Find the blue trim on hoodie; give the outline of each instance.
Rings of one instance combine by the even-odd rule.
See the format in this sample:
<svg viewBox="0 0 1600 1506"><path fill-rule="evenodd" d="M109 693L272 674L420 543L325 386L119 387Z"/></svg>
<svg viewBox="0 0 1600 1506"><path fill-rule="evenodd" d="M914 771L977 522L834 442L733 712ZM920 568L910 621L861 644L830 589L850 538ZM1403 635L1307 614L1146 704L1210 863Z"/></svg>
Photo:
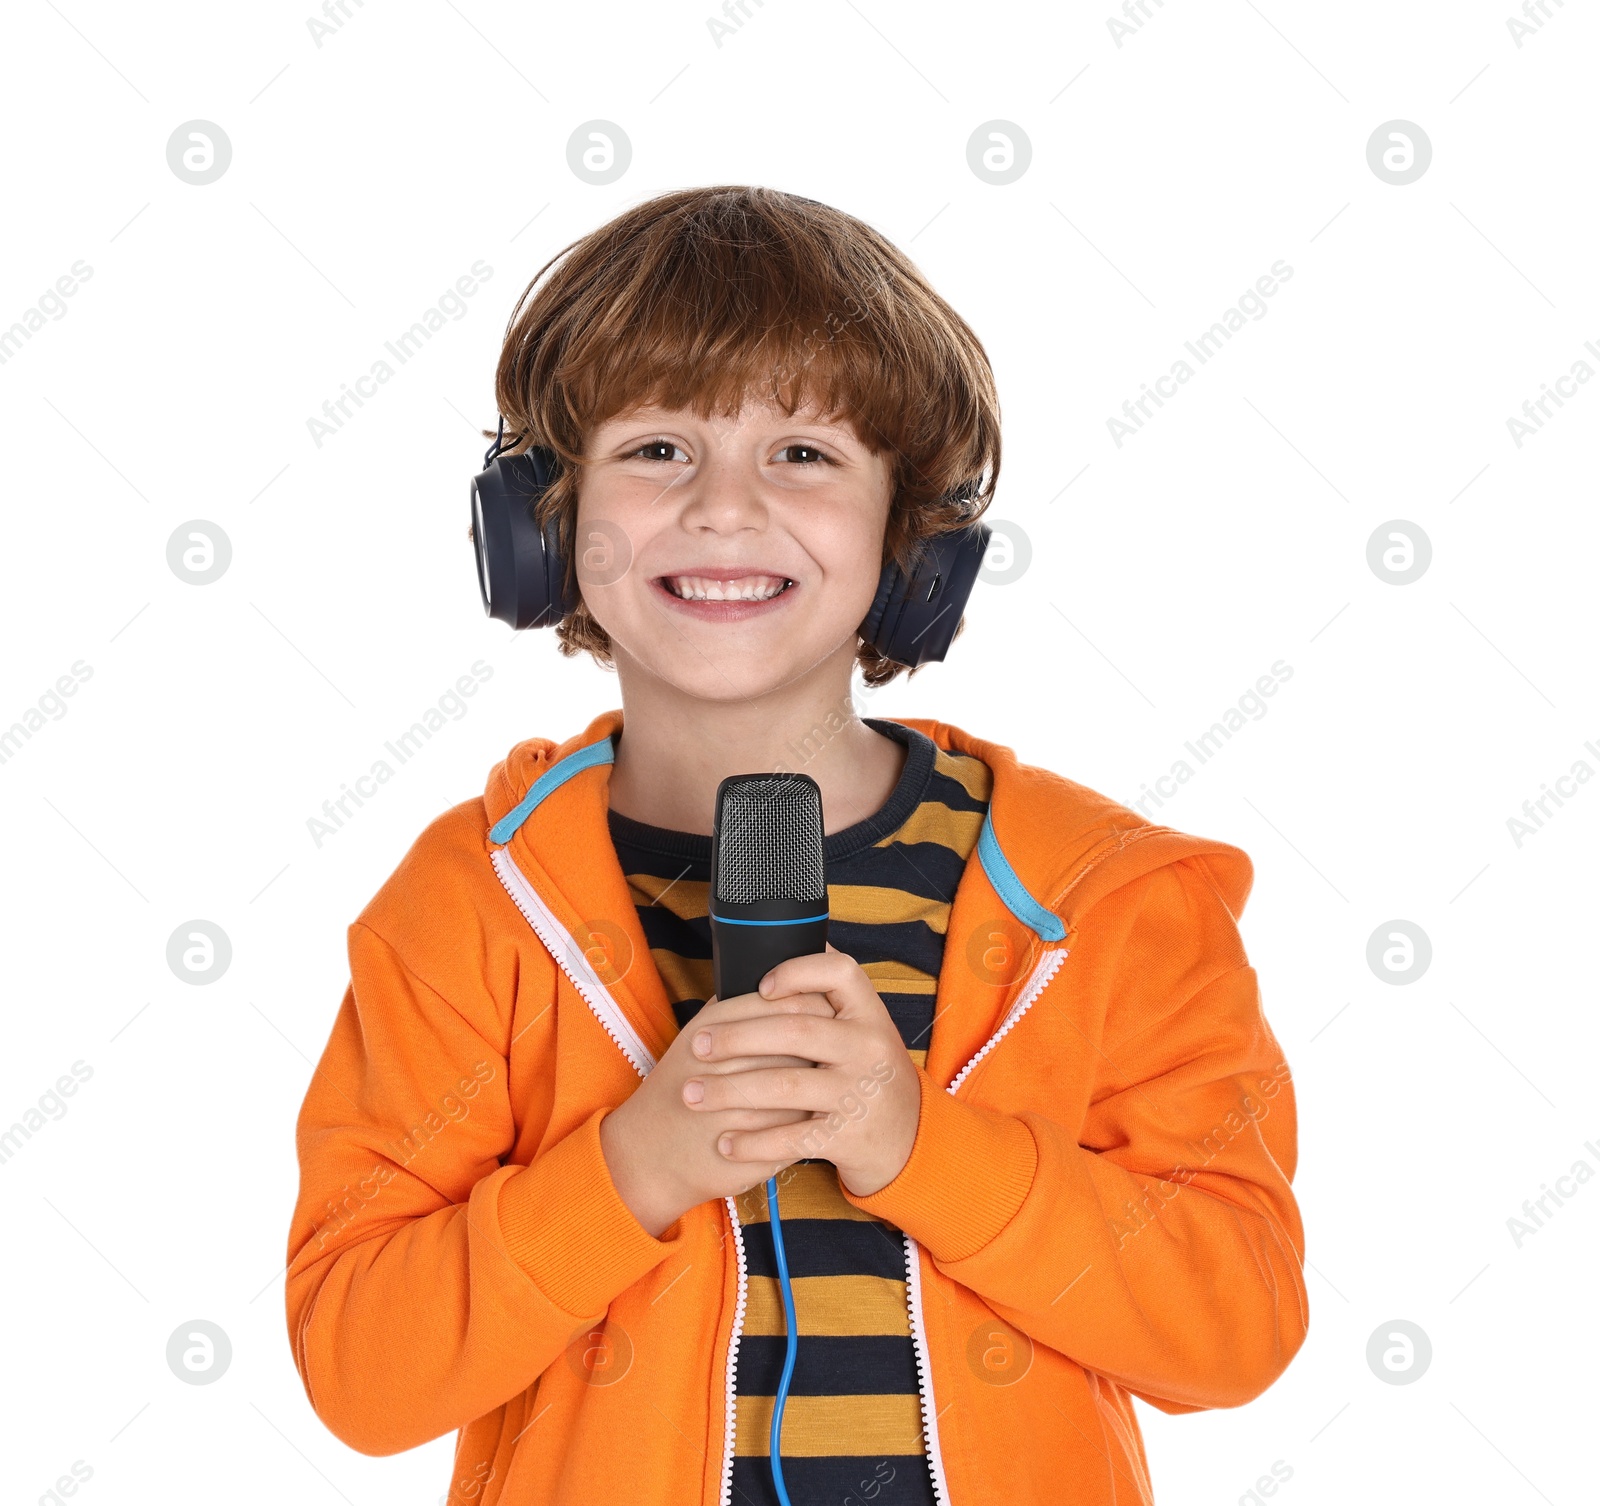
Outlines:
<svg viewBox="0 0 1600 1506"><path fill-rule="evenodd" d="M991 804L984 817L977 848L981 864L993 887L1014 916L1047 942L1058 942L1066 936L1066 929L1060 918L1035 900L1022 883L1002 851L993 828Z"/></svg>
<svg viewBox="0 0 1600 1506"><path fill-rule="evenodd" d="M491 840L502 845L510 840L526 819L541 802L572 777L593 766L613 762L615 754L614 743L609 736L575 751L559 760L534 782L522 801L491 827L489 833Z"/></svg>
<svg viewBox="0 0 1600 1506"><path fill-rule="evenodd" d="M1063 940L1067 930L1059 917L1038 902L1024 886L1001 849L992 825L992 804L985 812L977 848L980 863L993 888L1014 916L1048 943ZM489 836L496 844L506 844L541 802L571 778L589 768L614 761L615 747L609 735L558 760L536 780L522 800L490 828Z"/></svg>

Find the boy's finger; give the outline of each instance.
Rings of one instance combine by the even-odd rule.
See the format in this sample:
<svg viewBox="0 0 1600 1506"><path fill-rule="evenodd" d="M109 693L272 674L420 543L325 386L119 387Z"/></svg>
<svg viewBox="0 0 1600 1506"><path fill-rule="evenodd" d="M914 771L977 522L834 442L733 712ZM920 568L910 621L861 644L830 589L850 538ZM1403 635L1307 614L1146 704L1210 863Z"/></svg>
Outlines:
<svg viewBox="0 0 1600 1506"><path fill-rule="evenodd" d="M728 1058L764 1055L792 1055L831 1065L847 1059L855 1028L831 1014L821 1015L807 1011L785 1014L769 1011L763 1014L731 1020L703 1022L696 1018L686 1028L691 1034L689 1053L696 1061L715 1062Z"/></svg>
<svg viewBox="0 0 1600 1506"><path fill-rule="evenodd" d="M810 1154L799 1138L806 1132L803 1127L780 1127L774 1129L750 1131L725 1131L718 1137L715 1148L725 1160L738 1163L763 1162L783 1167Z"/></svg>
<svg viewBox="0 0 1600 1506"><path fill-rule="evenodd" d="M806 954L790 958L774 966L763 978L764 983L769 979L769 1002L777 1003L781 997L807 991L818 994L841 994L862 980L862 971L849 955L831 948L827 952Z"/></svg>
<svg viewBox="0 0 1600 1506"><path fill-rule="evenodd" d="M798 1071L787 1068L760 1068L736 1074L707 1073L688 1079L685 1084L685 1101L701 1112L725 1110L775 1109L828 1112L840 1096L834 1074L821 1072L814 1068Z"/></svg>
<svg viewBox="0 0 1600 1506"><path fill-rule="evenodd" d="M730 1058L713 1062L696 1062L695 1071L698 1075L718 1074L723 1075L759 1069L789 1067L813 1067L817 1064L809 1058L779 1054L765 1054Z"/></svg>
<svg viewBox="0 0 1600 1506"><path fill-rule="evenodd" d="M696 1013L690 1023L715 1023L765 1015L798 1013L832 1016L835 1012L825 995L818 993L795 993L780 999L766 999L754 992L722 1000L713 995Z"/></svg>
<svg viewBox="0 0 1600 1506"><path fill-rule="evenodd" d="M724 1130L747 1131L759 1131L804 1122L812 1117L809 1111L782 1109L741 1109L722 1110L720 1128Z"/></svg>

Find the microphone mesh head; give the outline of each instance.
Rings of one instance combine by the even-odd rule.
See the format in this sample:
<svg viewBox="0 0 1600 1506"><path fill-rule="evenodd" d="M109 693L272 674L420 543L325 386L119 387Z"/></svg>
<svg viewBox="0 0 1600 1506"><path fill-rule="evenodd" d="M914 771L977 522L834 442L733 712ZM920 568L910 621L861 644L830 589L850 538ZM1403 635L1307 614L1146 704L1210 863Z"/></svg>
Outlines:
<svg viewBox="0 0 1600 1506"><path fill-rule="evenodd" d="M746 904L779 898L823 903L827 898L823 849L823 822L819 788L808 776L793 774L758 774L731 778L723 786L717 824L716 899L721 903Z"/></svg>

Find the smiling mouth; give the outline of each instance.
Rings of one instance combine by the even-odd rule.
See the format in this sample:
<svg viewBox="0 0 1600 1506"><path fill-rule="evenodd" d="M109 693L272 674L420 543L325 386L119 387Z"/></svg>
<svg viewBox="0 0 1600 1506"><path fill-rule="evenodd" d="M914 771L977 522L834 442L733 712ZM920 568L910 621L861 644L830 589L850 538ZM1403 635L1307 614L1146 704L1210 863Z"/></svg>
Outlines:
<svg viewBox="0 0 1600 1506"><path fill-rule="evenodd" d="M794 580L776 575L753 575L727 581L689 575L659 577L658 582L668 593L681 600L696 602L746 602L757 603L771 600L793 588Z"/></svg>

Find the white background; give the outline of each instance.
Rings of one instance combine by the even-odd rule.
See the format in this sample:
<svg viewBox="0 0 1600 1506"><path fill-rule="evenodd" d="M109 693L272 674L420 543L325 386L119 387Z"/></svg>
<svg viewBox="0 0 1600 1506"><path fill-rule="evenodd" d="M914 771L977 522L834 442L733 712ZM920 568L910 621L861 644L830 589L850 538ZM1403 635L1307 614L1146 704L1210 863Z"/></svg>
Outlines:
<svg viewBox="0 0 1600 1506"><path fill-rule="evenodd" d="M77 1061L93 1074L4 1164L5 1495L31 1503L81 1460L88 1502L214 1499L432 1506L445 1493L452 1440L383 1460L349 1451L309 1411L287 1346L280 1275L296 1177L292 1122L346 986L345 929L432 816L481 791L488 767L525 736L568 737L617 700L614 677L483 617L464 529L505 317L541 263L630 204L682 185L761 182L838 204L904 246L987 345L1005 409L1005 463L993 514L1027 533L1033 564L1016 584L979 587L951 660L860 702L869 715L935 715L1129 803L1279 659L1293 676L1157 818L1244 847L1257 866L1243 932L1297 1084L1312 1330L1286 1375L1246 1408L1171 1418L1141 1407L1159 1506L1235 1502L1279 1459L1293 1470L1280 1502L1593 1500L1596 1184L1589 1181L1518 1245L1507 1222L1579 1159L1600 1171L1592 852L1600 789L1590 781L1518 845L1506 822L1600 743L1592 648L1598 383L1588 382L1519 447L1506 421L1583 358L1596 371L1596 9L1569 3L1517 46L1503 4L1171 0L1117 46L1097 5L932 11L904 0L768 1L716 46L705 1L533 9L492 0L372 0L316 46L300 7L19 0L5 14L3 328L82 259L93 275L0 366L5 493L0 728L22 718L77 661L93 672L0 767L7 978L0 1125L22 1118ZM306 822L481 658L494 672L468 709L320 848ZM306 424L480 258L494 275L413 361L319 448ZM1280 258L1294 274L1216 358L1119 448L1106 424ZM180 1385L164 1360L169 1334L199 1317L228 1333L234 1358L218 1384ZM219 982L192 987L166 964L168 937L197 918L227 933L234 960ZM1383 1384L1366 1363L1368 1337L1396 1318L1422 1327L1433 1361L1411 1385ZM220 125L234 149L226 174L198 187L168 168L168 137L196 118ZM1368 167L1368 137L1396 118L1420 125L1434 148L1428 172L1399 187ZM603 188L568 169L568 137L595 118L627 133L633 165ZM1367 966L1368 937L1399 917L1431 939L1427 973L1396 987ZM194 519L227 533L232 566L204 588L168 568L168 538ZM968 137L996 118L1027 134L1032 165L1004 187L968 168ZM1397 586L1368 566L1368 537L1397 518L1432 541L1427 573Z"/></svg>

